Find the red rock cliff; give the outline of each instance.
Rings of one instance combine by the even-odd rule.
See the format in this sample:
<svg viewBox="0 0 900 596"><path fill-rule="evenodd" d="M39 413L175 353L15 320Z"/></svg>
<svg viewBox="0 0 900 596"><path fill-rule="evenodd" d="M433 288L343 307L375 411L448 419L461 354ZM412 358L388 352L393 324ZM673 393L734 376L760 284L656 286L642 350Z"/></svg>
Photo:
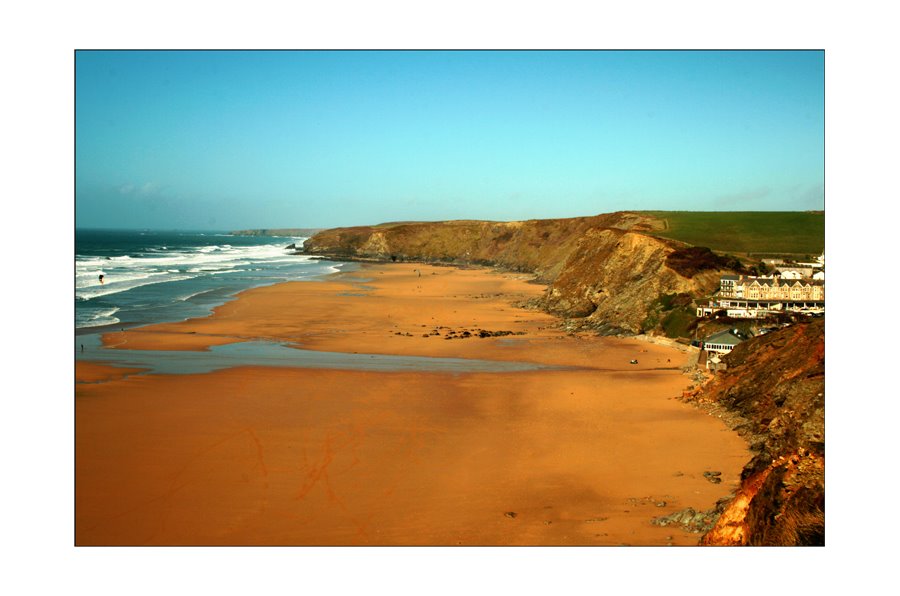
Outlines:
<svg viewBox="0 0 900 596"><path fill-rule="evenodd" d="M823 545L825 496L824 483L825 434L824 421L824 330L824 318L808 323L795 325L739 344L725 359L729 367L689 400L703 407L715 410L749 440L756 455L744 468L740 490L725 507L716 525L702 538L701 545Z"/></svg>

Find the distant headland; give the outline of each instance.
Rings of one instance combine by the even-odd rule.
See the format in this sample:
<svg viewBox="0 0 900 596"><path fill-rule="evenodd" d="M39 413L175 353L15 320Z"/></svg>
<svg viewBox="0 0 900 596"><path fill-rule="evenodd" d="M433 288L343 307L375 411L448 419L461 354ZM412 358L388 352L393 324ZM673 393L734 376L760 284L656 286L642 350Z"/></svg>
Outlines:
<svg viewBox="0 0 900 596"><path fill-rule="evenodd" d="M302 236L309 237L323 230L323 228L281 228L279 229L251 229L232 231L229 233L236 236Z"/></svg>

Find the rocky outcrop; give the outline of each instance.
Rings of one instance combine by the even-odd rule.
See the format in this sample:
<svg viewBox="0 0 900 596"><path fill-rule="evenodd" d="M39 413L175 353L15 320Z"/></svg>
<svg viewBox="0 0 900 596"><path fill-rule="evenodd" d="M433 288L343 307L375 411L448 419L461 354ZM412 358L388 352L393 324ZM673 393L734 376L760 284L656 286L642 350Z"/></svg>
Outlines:
<svg viewBox="0 0 900 596"><path fill-rule="evenodd" d="M699 391L685 399L719 415L748 440L755 455L743 470L741 487L732 500L724 505L717 523L700 541L707 545L824 545L824 514L825 502L824 479L824 318L812 322L794 325L739 344L725 359L729 367Z"/></svg>

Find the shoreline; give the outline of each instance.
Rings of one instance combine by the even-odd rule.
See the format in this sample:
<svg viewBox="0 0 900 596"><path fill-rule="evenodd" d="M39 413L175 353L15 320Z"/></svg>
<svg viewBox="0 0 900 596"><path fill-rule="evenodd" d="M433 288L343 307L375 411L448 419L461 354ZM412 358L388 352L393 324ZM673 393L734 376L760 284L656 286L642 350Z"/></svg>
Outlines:
<svg viewBox="0 0 900 596"><path fill-rule="evenodd" d="M244 292L255 289L283 283L287 283L292 280L281 280L267 282L256 285L252 285L228 295L223 296L220 303L209 306L205 315L201 315L173 320L163 321L134 321L110 323L99 325L79 327L74 326L74 333L76 337L85 335L102 334L116 329L140 327L164 323L172 323L211 316L215 309L235 299ZM302 280L304 281L318 281L326 279L331 276L358 271L360 267L358 262L335 260L331 262L349 265L346 271L342 268L332 267L338 270L313 275ZM204 293L211 291L206 289Z"/></svg>
<svg viewBox="0 0 900 596"><path fill-rule="evenodd" d="M574 367L570 369L508 372L379 371L241 366L199 374L126 374L83 359L76 363L76 544L407 544L561 544L696 544L698 535L650 524L651 519L688 507L707 509L737 486L748 455L746 444L721 422L676 399L691 380L679 370L688 353L655 342L565 333L550 314L512 306L542 291L524 274L408 263L380 263L330 275L317 283L287 282L242 291L207 317L104 333L103 345L131 349L198 350L255 339L277 341L312 351L476 359ZM702 474L709 470L721 471L722 484L712 484Z"/></svg>
<svg viewBox="0 0 900 596"><path fill-rule="evenodd" d="M152 323L142 322L131 322L129 323L114 323L88 327L76 327L74 336L78 337L79 336L101 334L119 329L124 329L143 326Z"/></svg>

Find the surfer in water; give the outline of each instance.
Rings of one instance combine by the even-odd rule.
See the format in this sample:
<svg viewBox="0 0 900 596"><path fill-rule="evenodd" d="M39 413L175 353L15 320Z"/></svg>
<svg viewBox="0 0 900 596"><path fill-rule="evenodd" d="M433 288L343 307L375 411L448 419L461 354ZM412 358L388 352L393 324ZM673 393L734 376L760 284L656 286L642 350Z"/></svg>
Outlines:
<svg viewBox="0 0 900 596"><path fill-rule="evenodd" d="M101 274L99 276L99 281L102 285L104 282L104 276L105 275Z"/></svg>

